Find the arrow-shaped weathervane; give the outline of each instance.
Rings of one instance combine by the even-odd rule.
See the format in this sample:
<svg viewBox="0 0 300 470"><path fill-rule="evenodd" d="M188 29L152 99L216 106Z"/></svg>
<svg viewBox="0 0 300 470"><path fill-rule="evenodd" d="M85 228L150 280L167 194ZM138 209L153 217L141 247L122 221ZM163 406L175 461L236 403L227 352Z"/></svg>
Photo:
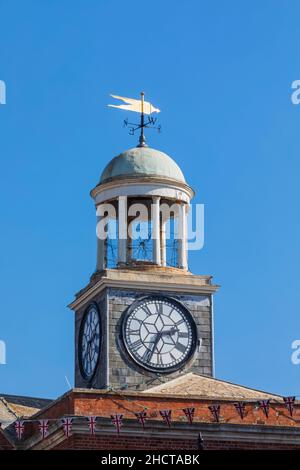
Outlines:
<svg viewBox="0 0 300 470"><path fill-rule="evenodd" d="M144 134L144 128L154 128L161 132L161 126L155 127L156 119L151 116L152 113L159 113L161 109L154 107L151 103L144 100L144 94L142 91L140 100L129 98L124 97L117 95L109 95L116 99L123 101L126 104L113 105L115 104L110 104L107 106L111 107L125 110L140 113L141 117L140 124L132 123L127 120L128 119L124 120L124 126L131 126L129 130L130 135L134 135L136 130L140 129L141 131L139 139L139 147L147 147ZM145 115L148 115L148 119L145 122Z"/></svg>

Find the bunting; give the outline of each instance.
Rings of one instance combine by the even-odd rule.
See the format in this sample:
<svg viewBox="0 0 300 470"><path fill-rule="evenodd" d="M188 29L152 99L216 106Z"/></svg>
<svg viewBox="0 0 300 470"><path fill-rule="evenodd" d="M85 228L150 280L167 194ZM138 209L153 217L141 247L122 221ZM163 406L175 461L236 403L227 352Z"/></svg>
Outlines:
<svg viewBox="0 0 300 470"><path fill-rule="evenodd" d="M71 435L72 425L72 418L64 418L62 419L63 429L65 434L67 438Z"/></svg>
<svg viewBox="0 0 300 470"><path fill-rule="evenodd" d="M186 417L190 424L192 424L194 417L195 412L195 408L193 407L189 408L184 408L183 411Z"/></svg>
<svg viewBox="0 0 300 470"><path fill-rule="evenodd" d="M98 416L77 416L75 417L65 417L61 419L36 419L16 420L14 426L17 439L22 439L25 429L26 423L37 423L39 432L44 440L49 434L49 422L62 423L64 433L68 438L71 434L74 419L84 419L88 426L91 435L95 435ZM242 421L246 415L246 406L255 406L261 408L267 419L269 416L271 399L256 401L258 402L254 403L239 401L226 405L233 406ZM286 414L292 417L296 412L298 405L296 402L296 396L290 396L286 397L282 397L283 403L288 411ZM148 416L146 410L136 412L131 412L138 421L145 431ZM111 419L119 436L123 423L123 414L112 414ZM195 421L196 407L187 407L182 409L186 419L191 424ZM159 414L165 423L170 429L171 425L172 410L166 409L164 410L159 410ZM210 405L208 407L215 422L220 422L220 417L221 405ZM272 402L275 408L277 403Z"/></svg>
<svg viewBox="0 0 300 470"><path fill-rule="evenodd" d="M119 435L122 426L123 414L114 414L116 415L111 415L111 418L114 425L116 429L117 434Z"/></svg>
<svg viewBox="0 0 300 470"><path fill-rule="evenodd" d="M215 422L219 422L220 410L220 405L210 405L212 406L208 406L208 407L211 412L211 414L212 414L215 421Z"/></svg>
<svg viewBox="0 0 300 470"><path fill-rule="evenodd" d="M96 423L97 417L93 416L92 416L88 417L88 418L90 433L91 435L95 435L96 427Z"/></svg>
<svg viewBox="0 0 300 470"><path fill-rule="evenodd" d="M259 409L260 407L263 411L267 419L269 415L270 400L262 400L258 402L259 404Z"/></svg>
<svg viewBox="0 0 300 470"><path fill-rule="evenodd" d="M15 422L15 429L17 437L17 439L21 440L24 432L25 427L24 425L24 421L19 421L19 420Z"/></svg>
<svg viewBox="0 0 300 470"><path fill-rule="evenodd" d="M238 403L234 403L234 405L241 419L243 419L245 415L245 404L242 402L236 402Z"/></svg>
<svg viewBox="0 0 300 470"><path fill-rule="evenodd" d="M291 417L293 416L294 406L295 398L297 397L293 396L288 396L290 397L283 397L283 398L285 405L289 412Z"/></svg>
<svg viewBox="0 0 300 470"><path fill-rule="evenodd" d="M135 413L135 414L137 418L139 423L142 425L143 429L145 429L145 426L147 417L147 413L144 411L139 412Z"/></svg>
<svg viewBox="0 0 300 470"><path fill-rule="evenodd" d="M49 433L48 429L49 427L49 420L45 419L41 420L39 420L39 424L38 427L42 437L42 439L46 439L44 438L47 437Z"/></svg>
<svg viewBox="0 0 300 470"><path fill-rule="evenodd" d="M168 426L169 427L171 427L171 415L172 411L170 410L163 410L159 411L160 414L163 419Z"/></svg>

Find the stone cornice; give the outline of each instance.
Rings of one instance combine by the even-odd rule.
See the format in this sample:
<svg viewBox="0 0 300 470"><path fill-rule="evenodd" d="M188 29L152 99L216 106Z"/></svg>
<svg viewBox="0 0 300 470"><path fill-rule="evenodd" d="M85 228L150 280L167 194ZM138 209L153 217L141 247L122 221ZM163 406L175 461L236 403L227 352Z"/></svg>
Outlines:
<svg viewBox="0 0 300 470"><path fill-rule="evenodd" d="M195 193L194 191L188 184L169 178L153 176L142 176L138 178L127 176L117 178L105 183L99 184L94 187L90 192L91 196L94 200L98 193L115 188L120 188L120 186L125 186L127 187L146 184L145 185L155 184L162 185L166 187L178 188L182 190L188 194L191 200L194 197Z"/></svg>
<svg viewBox="0 0 300 470"><path fill-rule="evenodd" d="M96 275L87 286L76 295L76 299L68 305L70 309L74 310L79 309L81 305L100 293L105 288L110 287L122 289L130 289L141 290L145 292L153 292L157 291L164 292L173 291L184 294L205 295L209 295L215 293L219 287L210 283L212 276L196 276L189 273L184 273L180 274L156 269L150 271L123 269L110 269Z"/></svg>
<svg viewBox="0 0 300 470"><path fill-rule="evenodd" d="M124 391L122 390L116 390L106 389L102 390L92 389L75 388L67 392L73 394L74 399L76 399L76 395L86 394L91 395L100 395L108 397L117 397L127 399L127 397L135 399L141 399L141 401L151 399L158 401L164 400L178 402L176 401L185 402L190 402L209 403L228 404L237 402L239 398L225 397L216 397L193 394L190 395L174 393L165 393L161 394L145 390L141 391L129 390ZM243 398L241 401L246 404L257 404L258 398ZM282 405L282 401L278 402L278 400L270 398L270 403L278 404ZM298 401L294 402L298 404Z"/></svg>

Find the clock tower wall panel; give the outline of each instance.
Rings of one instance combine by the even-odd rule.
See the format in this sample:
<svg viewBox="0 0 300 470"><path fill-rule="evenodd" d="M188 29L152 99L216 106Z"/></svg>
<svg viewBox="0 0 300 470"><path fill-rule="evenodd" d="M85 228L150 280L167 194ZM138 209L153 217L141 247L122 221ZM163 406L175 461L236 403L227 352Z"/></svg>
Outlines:
<svg viewBox="0 0 300 470"><path fill-rule="evenodd" d="M91 301L85 305L76 312L75 327L75 342L76 346L75 353L75 386L79 388L92 388L103 389L107 387L108 379L108 369L109 365L107 359L108 355L107 334L108 323L107 322L107 291L105 290ZM86 310L91 303L95 303L97 306L99 311L101 324L101 335L100 356L94 376L90 381L85 380L82 376L79 365L79 353L78 349L80 329Z"/></svg>
<svg viewBox="0 0 300 470"><path fill-rule="evenodd" d="M109 384L114 388L133 388L143 389L149 386L161 383L159 379L155 379L155 374L141 369L129 357L122 344L121 335L121 322L123 314L134 302L147 296L155 295L162 296L161 292L155 292L124 290L119 290L115 288L109 288L107 297L108 305L109 327L108 335L109 359ZM183 368L176 372L169 374L161 374L162 381L170 380L183 373L192 372L205 375L212 376L212 346L211 309L211 301L209 295L186 295L178 294L173 291L169 292L164 292L163 296L172 298L186 307L191 314L196 324L198 339L201 339L201 344L200 351L198 345L194 356Z"/></svg>

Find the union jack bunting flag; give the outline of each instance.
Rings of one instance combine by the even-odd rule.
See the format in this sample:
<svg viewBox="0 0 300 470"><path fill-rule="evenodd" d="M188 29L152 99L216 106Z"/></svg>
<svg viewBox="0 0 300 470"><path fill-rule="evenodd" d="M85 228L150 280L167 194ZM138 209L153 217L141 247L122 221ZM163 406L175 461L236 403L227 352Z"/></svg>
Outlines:
<svg viewBox="0 0 300 470"><path fill-rule="evenodd" d="M208 407L211 412L213 416L215 421L218 422L219 422L220 409L220 405L210 405L212 406L208 406Z"/></svg>
<svg viewBox="0 0 300 470"><path fill-rule="evenodd" d="M42 439L46 439L44 438L47 437L49 432L48 431L49 425L48 420L39 420L39 424L38 427L40 432L42 436Z"/></svg>
<svg viewBox="0 0 300 470"><path fill-rule="evenodd" d="M284 402L286 407L288 410L290 414L290 416L293 416L294 406L295 399L296 397L294 396L290 396L292 397L283 397Z"/></svg>
<svg viewBox="0 0 300 470"><path fill-rule="evenodd" d="M121 426L122 426L123 414L114 414L116 415L111 415L111 418L114 425L116 429L116 431L118 435L120 434Z"/></svg>
<svg viewBox="0 0 300 470"><path fill-rule="evenodd" d="M266 417L268 418L269 414L270 402L270 400L262 400L260 401L259 402L259 406L263 411Z"/></svg>
<svg viewBox="0 0 300 470"><path fill-rule="evenodd" d="M24 423L24 421L16 421L15 424L15 429L17 437L19 440L21 439L25 428Z"/></svg>
<svg viewBox="0 0 300 470"><path fill-rule="evenodd" d="M93 416L89 416L91 417L88 417L90 433L92 435L94 435L96 430L96 423L97 417Z"/></svg>
<svg viewBox="0 0 300 470"><path fill-rule="evenodd" d="M63 418L62 421L64 433L65 433L66 437L69 437L71 435L72 423L72 418Z"/></svg>
<svg viewBox="0 0 300 470"><path fill-rule="evenodd" d="M159 412L161 416L168 426L169 427L171 427L171 415L172 411L170 410L163 410L159 411Z"/></svg>
<svg viewBox="0 0 300 470"><path fill-rule="evenodd" d="M183 411L190 424L192 424L194 417L195 412L195 408L193 407L189 408L187 408L183 409Z"/></svg>
<svg viewBox="0 0 300 470"><path fill-rule="evenodd" d="M243 419L245 415L245 404L242 402L238 402L234 404L235 407L241 419Z"/></svg>
<svg viewBox="0 0 300 470"><path fill-rule="evenodd" d="M142 425L143 429L145 429L145 426L147 417L147 413L144 411L139 412L135 413L135 414L137 418L139 423Z"/></svg>

